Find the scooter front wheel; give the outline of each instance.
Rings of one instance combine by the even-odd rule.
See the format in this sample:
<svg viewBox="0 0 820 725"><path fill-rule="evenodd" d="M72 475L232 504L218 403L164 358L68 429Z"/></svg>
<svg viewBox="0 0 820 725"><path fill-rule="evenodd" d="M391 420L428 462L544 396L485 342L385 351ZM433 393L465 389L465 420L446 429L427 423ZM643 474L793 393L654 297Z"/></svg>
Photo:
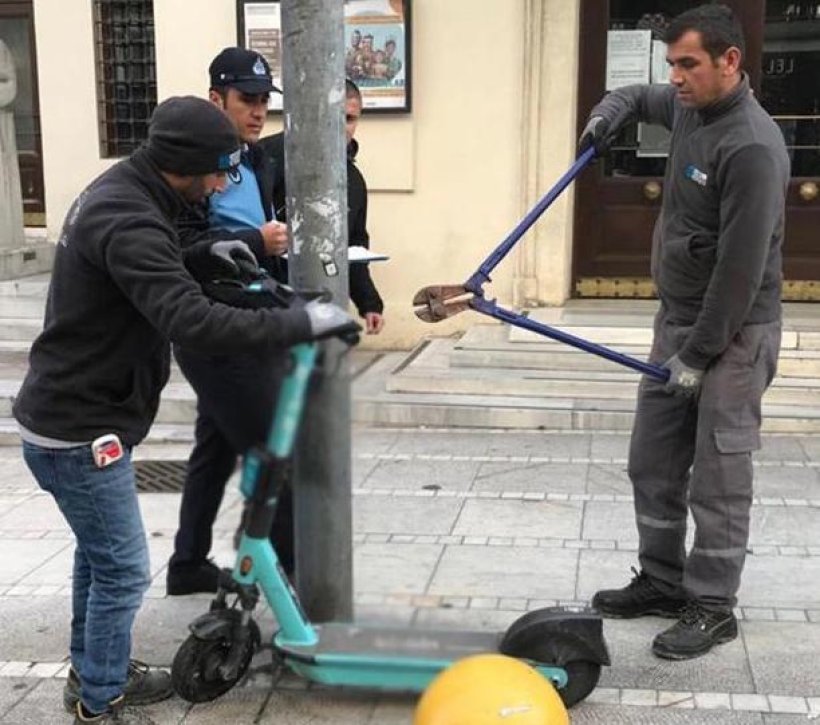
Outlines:
<svg viewBox="0 0 820 725"><path fill-rule="evenodd" d="M181 645L174 659L171 670L172 683L175 690L183 699L193 703L200 703L214 700L227 692L242 679L249 667L256 647L260 641L259 628L252 619L249 624L251 630L243 643L237 664L231 675L226 677L221 669L228 659L233 643L228 638L203 639L191 634Z"/></svg>

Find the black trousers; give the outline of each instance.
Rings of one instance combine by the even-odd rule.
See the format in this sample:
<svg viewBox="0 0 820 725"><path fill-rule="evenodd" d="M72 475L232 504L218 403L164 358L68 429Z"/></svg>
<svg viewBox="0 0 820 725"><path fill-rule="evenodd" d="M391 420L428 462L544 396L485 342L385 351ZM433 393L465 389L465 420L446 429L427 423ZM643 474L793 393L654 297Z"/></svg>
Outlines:
<svg viewBox="0 0 820 725"><path fill-rule="evenodd" d="M283 350L269 356L259 356L246 353L230 355L207 355L175 347L174 352L177 362L198 396L194 447L189 458L180 511L179 528L175 538L175 549L168 568L199 564L206 560L212 544L212 529L224 494L226 483L235 470L238 458L254 445L264 443L268 434L279 389L288 366L289 354ZM286 573L292 573L294 566L294 536L292 491L288 485L280 496L271 534L271 540Z"/></svg>

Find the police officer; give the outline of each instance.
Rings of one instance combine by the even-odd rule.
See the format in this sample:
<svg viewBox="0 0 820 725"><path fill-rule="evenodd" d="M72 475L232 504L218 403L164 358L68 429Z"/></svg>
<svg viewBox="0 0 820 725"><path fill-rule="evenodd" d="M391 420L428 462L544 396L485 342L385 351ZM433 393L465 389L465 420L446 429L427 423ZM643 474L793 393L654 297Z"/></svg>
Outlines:
<svg viewBox="0 0 820 725"><path fill-rule="evenodd" d="M217 591L220 568L208 558L212 543L212 531L228 480L236 467L237 460L248 448L265 440L287 359L284 349L272 349L268 355L227 353L215 354L178 344L173 351L179 366L198 396L195 441L188 463L173 554L169 561L165 589L170 596ZM276 220L273 208L273 175L267 157L256 143L264 125L271 92L280 92L273 82L270 67L263 56L245 48L231 47L223 49L209 65L209 99L233 124L242 142L241 162L221 194L202 201L181 218L179 225L183 245L195 244L201 240L238 239L247 243L263 267L282 282L288 279L281 256L287 249L287 225ZM293 526L289 488L279 505L273 527L273 543L287 573L293 572Z"/></svg>

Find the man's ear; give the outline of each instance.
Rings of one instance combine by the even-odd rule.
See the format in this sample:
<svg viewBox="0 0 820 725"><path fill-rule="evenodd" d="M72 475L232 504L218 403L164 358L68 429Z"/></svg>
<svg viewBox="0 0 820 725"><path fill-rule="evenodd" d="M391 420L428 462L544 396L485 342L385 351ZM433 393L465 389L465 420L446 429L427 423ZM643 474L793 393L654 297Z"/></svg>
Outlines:
<svg viewBox="0 0 820 725"><path fill-rule="evenodd" d="M214 89L209 89L209 100L222 110L224 110L224 100L222 95L218 91Z"/></svg>
<svg viewBox="0 0 820 725"><path fill-rule="evenodd" d="M732 46L724 52L723 57L725 64L725 68L727 72L727 75L731 75L740 71L741 65L741 53L738 47Z"/></svg>

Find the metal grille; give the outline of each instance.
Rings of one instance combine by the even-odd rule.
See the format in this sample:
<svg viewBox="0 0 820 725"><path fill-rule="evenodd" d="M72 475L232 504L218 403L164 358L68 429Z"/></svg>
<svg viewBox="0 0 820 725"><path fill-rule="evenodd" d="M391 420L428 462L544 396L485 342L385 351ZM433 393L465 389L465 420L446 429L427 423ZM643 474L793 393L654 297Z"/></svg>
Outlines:
<svg viewBox="0 0 820 725"><path fill-rule="evenodd" d="M134 462L137 491L147 493L178 493L182 491L187 468L187 462L176 460L143 460Z"/></svg>
<svg viewBox="0 0 820 725"><path fill-rule="evenodd" d="M94 0L94 26L98 112L101 153L103 157L125 156L134 151L147 137L148 120L157 102L154 32L153 0Z"/></svg>

